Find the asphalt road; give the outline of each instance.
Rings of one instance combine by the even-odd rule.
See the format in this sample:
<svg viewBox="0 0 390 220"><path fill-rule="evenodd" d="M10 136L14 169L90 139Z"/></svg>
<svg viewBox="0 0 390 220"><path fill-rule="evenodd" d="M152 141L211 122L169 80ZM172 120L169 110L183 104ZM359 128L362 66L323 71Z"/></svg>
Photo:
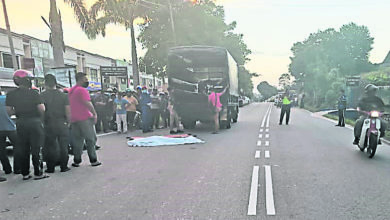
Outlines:
<svg viewBox="0 0 390 220"><path fill-rule="evenodd" d="M137 148L127 147L126 136L114 134L100 137L98 141L103 148L97 152L103 166L91 168L85 156L82 166L65 173L55 172L50 178L38 181L22 181L20 175L7 175L8 181L0 184L0 219L172 219L390 219L389 195L390 183L390 148L386 145L381 146L374 158L370 159L351 144L353 137L351 129L335 127L333 123L300 109L292 109L290 125L278 125L279 110L267 103L249 105L241 109L238 123L216 135L211 135L212 127L208 125L203 125L189 132L204 140L206 144L178 146ZM159 130L154 134L167 134L168 130ZM142 136L138 131L129 135Z"/></svg>

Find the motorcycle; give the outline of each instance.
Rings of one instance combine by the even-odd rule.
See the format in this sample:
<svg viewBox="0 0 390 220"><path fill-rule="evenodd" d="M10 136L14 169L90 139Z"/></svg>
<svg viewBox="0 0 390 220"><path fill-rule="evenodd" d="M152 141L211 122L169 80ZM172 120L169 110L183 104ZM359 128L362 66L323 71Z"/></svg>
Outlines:
<svg viewBox="0 0 390 220"><path fill-rule="evenodd" d="M362 129L362 131L358 145L359 149L363 152L367 147L367 153L369 158L373 158L375 154L377 149L377 146L380 142L381 131L380 133L381 126L381 122L380 118L384 114L378 111L369 111L371 112L361 111L359 108L358 111L363 113L367 115L368 116L364 121Z"/></svg>

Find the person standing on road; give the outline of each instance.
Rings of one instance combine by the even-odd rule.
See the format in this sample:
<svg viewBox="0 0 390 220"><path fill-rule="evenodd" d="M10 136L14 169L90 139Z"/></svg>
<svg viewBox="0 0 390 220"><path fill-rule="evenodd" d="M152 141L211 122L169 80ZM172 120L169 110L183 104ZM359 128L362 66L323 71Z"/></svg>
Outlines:
<svg viewBox="0 0 390 220"><path fill-rule="evenodd" d="M129 103L124 97L123 98L124 94L120 92L119 91L116 100L115 98L116 115L116 120L118 131L118 133L122 133L126 134L127 132L127 124L126 113L126 109L129 104ZM122 127L122 123L123 125L123 130Z"/></svg>
<svg viewBox="0 0 390 220"><path fill-rule="evenodd" d="M45 143L44 147L46 151L46 155L47 173L54 173L57 162L60 161L60 166L61 172L66 172L70 170L68 166L69 154L68 156L69 134L70 114L70 110L69 101L67 95L63 93L56 89L57 84L56 79L54 75L49 74L45 76L45 84L46 90L41 94L46 110L44 121L45 135Z"/></svg>
<svg viewBox="0 0 390 220"><path fill-rule="evenodd" d="M208 101L211 106L213 113L214 124L215 128L213 134L217 134L219 130L219 116L223 106L220 100L220 97L225 93L229 86L227 86L221 93L217 93L215 90L211 92L211 93L208 97Z"/></svg>
<svg viewBox="0 0 390 220"><path fill-rule="evenodd" d="M134 127L134 119L135 119L138 102L138 101L135 97L135 96L134 92L130 91L128 91L125 97L125 98L128 102L129 103L126 108L127 119L128 129L132 131Z"/></svg>
<svg viewBox="0 0 390 220"><path fill-rule="evenodd" d="M168 105L168 109L170 113L170 134L184 133L184 131L180 129L181 122L180 118L177 113L175 107L176 109L175 105L174 96L173 97L174 90L170 87L167 89L169 94ZM173 129L176 128L176 131Z"/></svg>
<svg viewBox="0 0 390 220"><path fill-rule="evenodd" d="M163 93L160 93L160 100L161 98L160 107L161 117L163 121L164 127L165 128L167 128L169 124L169 116L170 114L168 108L168 95L169 94L161 92Z"/></svg>
<svg viewBox="0 0 390 220"><path fill-rule="evenodd" d="M97 114L91 102L90 96L86 88L88 87L89 83L85 73L76 73L76 85L70 89L69 94L69 100L71 113L71 117L72 135L74 139L73 144L74 161L72 164L73 167L79 167L82 161L81 154L82 156L84 142L85 142L90 162L92 166L97 166L101 165L97 158L95 146L97 139L95 130L94 125L97 121Z"/></svg>
<svg viewBox="0 0 390 220"><path fill-rule="evenodd" d="M103 90L99 90L95 95L92 100L97 113L97 123L95 127L96 128L96 132L100 132L102 131L105 133L107 133L109 129L108 123L108 119L107 115L108 115L107 107L109 99L102 91Z"/></svg>
<svg viewBox="0 0 390 220"><path fill-rule="evenodd" d="M18 88L8 93L6 97L6 101L7 111L9 115L15 114L17 118L16 124L18 140L17 148L20 148L20 155L21 171L23 176L23 180L27 180L31 178L30 171L30 153L32 156L32 161L34 168L34 179L37 180L49 177L42 172L42 163L40 154L44 139L44 131L42 121L45 111L45 107L41 98L38 92L32 89L32 81L34 77L32 74L24 70L17 70L14 74L13 79Z"/></svg>
<svg viewBox="0 0 390 220"><path fill-rule="evenodd" d="M338 100L337 107L338 105L338 118L339 116L338 124L334 126L346 127L345 126L345 114L347 106L347 99L345 94L345 90L343 89L340 90L341 95Z"/></svg>
<svg viewBox="0 0 390 220"><path fill-rule="evenodd" d="M140 102L142 113L142 127L143 133L151 132L153 131L151 128L152 124L151 123L151 109L150 111L151 103L151 98L149 94L148 95L147 87L143 86L142 91L140 98Z"/></svg>
<svg viewBox="0 0 390 220"><path fill-rule="evenodd" d="M284 94L282 99L281 112L280 118L279 125L283 125L282 124L284 117L285 114L286 116L286 125L290 124L289 123L291 107L291 100L290 95L288 89Z"/></svg>
<svg viewBox="0 0 390 220"><path fill-rule="evenodd" d="M153 89L151 97L151 107L152 123L152 127L154 124L156 130L160 128L160 117L161 113L160 112L160 108L161 100L159 95L157 89Z"/></svg>
<svg viewBox="0 0 390 220"><path fill-rule="evenodd" d="M20 158L19 147L16 145L17 141L17 137L16 128L15 124L9 116L6 110L5 102L6 96L0 94L0 160L5 174L12 174L12 168L9 161L6 150L7 145L6 138L10 140L13 147L14 157L13 167L14 169L14 174L21 174L20 162Z"/></svg>

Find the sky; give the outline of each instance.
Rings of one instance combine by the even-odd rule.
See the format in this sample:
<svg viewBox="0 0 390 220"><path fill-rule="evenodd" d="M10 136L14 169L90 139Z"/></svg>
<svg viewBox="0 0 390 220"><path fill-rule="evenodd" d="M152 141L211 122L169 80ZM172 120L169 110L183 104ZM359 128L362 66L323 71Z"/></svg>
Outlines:
<svg viewBox="0 0 390 220"><path fill-rule="evenodd" d="M342 25L352 22L367 26L375 40L370 56L370 60L375 63L379 63L383 61L386 55L390 50L390 0L384 0L218 0L217 4L225 6L226 22L238 21L236 32L244 34L244 40L252 51L250 57L251 61L245 65L252 72L260 73L261 76L253 79L255 88L260 81L269 81L272 85L277 85L279 76L287 72L291 54L290 49L294 43L305 40L311 33L329 28L339 29ZM130 32L121 26L109 25L105 39L99 35L94 41L87 38L80 28L69 5L62 0L57 0L57 5L61 12L63 18L64 40L67 45L75 47L91 52L118 59L131 60L130 45ZM49 38L50 31L41 20L40 15L48 19L49 9L49 0L6 0L9 17L12 31L17 33L30 35L45 40ZM1 9L0 16L0 27L5 28L4 16ZM86 0L88 6L96 0ZM138 44L140 56L144 53Z"/></svg>

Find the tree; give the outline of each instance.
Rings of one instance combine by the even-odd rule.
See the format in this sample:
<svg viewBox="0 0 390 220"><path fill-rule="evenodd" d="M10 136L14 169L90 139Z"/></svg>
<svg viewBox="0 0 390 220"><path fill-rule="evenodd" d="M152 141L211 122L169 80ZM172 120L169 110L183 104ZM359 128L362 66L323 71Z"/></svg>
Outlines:
<svg viewBox="0 0 390 220"><path fill-rule="evenodd" d="M266 81L263 81L258 84L257 89L262 96L263 100L266 100L273 96L277 94L278 92L277 88L271 85Z"/></svg>
<svg viewBox="0 0 390 220"><path fill-rule="evenodd" d="M368 61L369 53L372 49L373 39L370 35L368 28L364 26L359 26L351 22L350 24L344 25L338 30L330 28L325 30L310 34L308 38L304 41L295 43L291 49L293 54L289 68L290 74L299 82L304 83L305 92L310 94L308 96L308 103L317 106L324 105L326 96L328 101L333 95L328 92L331 88L333 82L341 82L346 76L353 75L357 75L372 70L374 66Z"/></svg>
<svg viewBox="0 0 390 220"><path fill-rule="evenodd" d="M131 39L131 43L132 65L134 77L134 88L139 84L139 77L138 62L136 46L136 40L134 28L134 20L139 17L147 18L147 13L150 9L134 0L98 0L92 5L90 11L86 10L83 0L64 0L72 5L74 9L76 17L81 27L89 38L93 39L100 34L105 37L106 32L105 30L107 25L111 23L123 25L126 29L130 29Z"/></svg>
<svg viewBox="0 0 390 220"><path fill-rule="evenodd" d="M288 89L291 85L291 75L287 73L282 74L279 78L279 86L283 89Z"/></svg>
<svg viewBox="0 0 390 220"><path fill-rule="evenodd" d="M236 21L229 24L225 24L225 15L223 7L215 5L211 0L198 1L196 4L190 2L176 1L172 3L175 28L174 34L171 27L171 17L168 10L163 7L151 12L148 17L148 22L141 26L141 33L138 38L142 45L147 51L144 58L146 64L157 76L161 77L166 75L167 56L169 48L174 46L195 45L199 45L220 46L226 48L232 55L239 65L243 65L249 60L248 56L251 52L243 40L243 35L234 33L236 26ZM240 71L240 84L243 89L249 92L252 85L250 72L245 71ZM173 39L177 39L175 43Z"/></svg>
<svg viewBox="0 0 390 220"><path fill-rule="evenodd" d="M56 0L50 0L50 9L49 18L51 33L50 38L50 42L53 48L53 52L55 67L64 67L64 60L63 53L65 50L65 46L63 38L62 20L60 11L57 11L57 9ZM77 2L73 0L73 4L77 4Z"/></svg>

